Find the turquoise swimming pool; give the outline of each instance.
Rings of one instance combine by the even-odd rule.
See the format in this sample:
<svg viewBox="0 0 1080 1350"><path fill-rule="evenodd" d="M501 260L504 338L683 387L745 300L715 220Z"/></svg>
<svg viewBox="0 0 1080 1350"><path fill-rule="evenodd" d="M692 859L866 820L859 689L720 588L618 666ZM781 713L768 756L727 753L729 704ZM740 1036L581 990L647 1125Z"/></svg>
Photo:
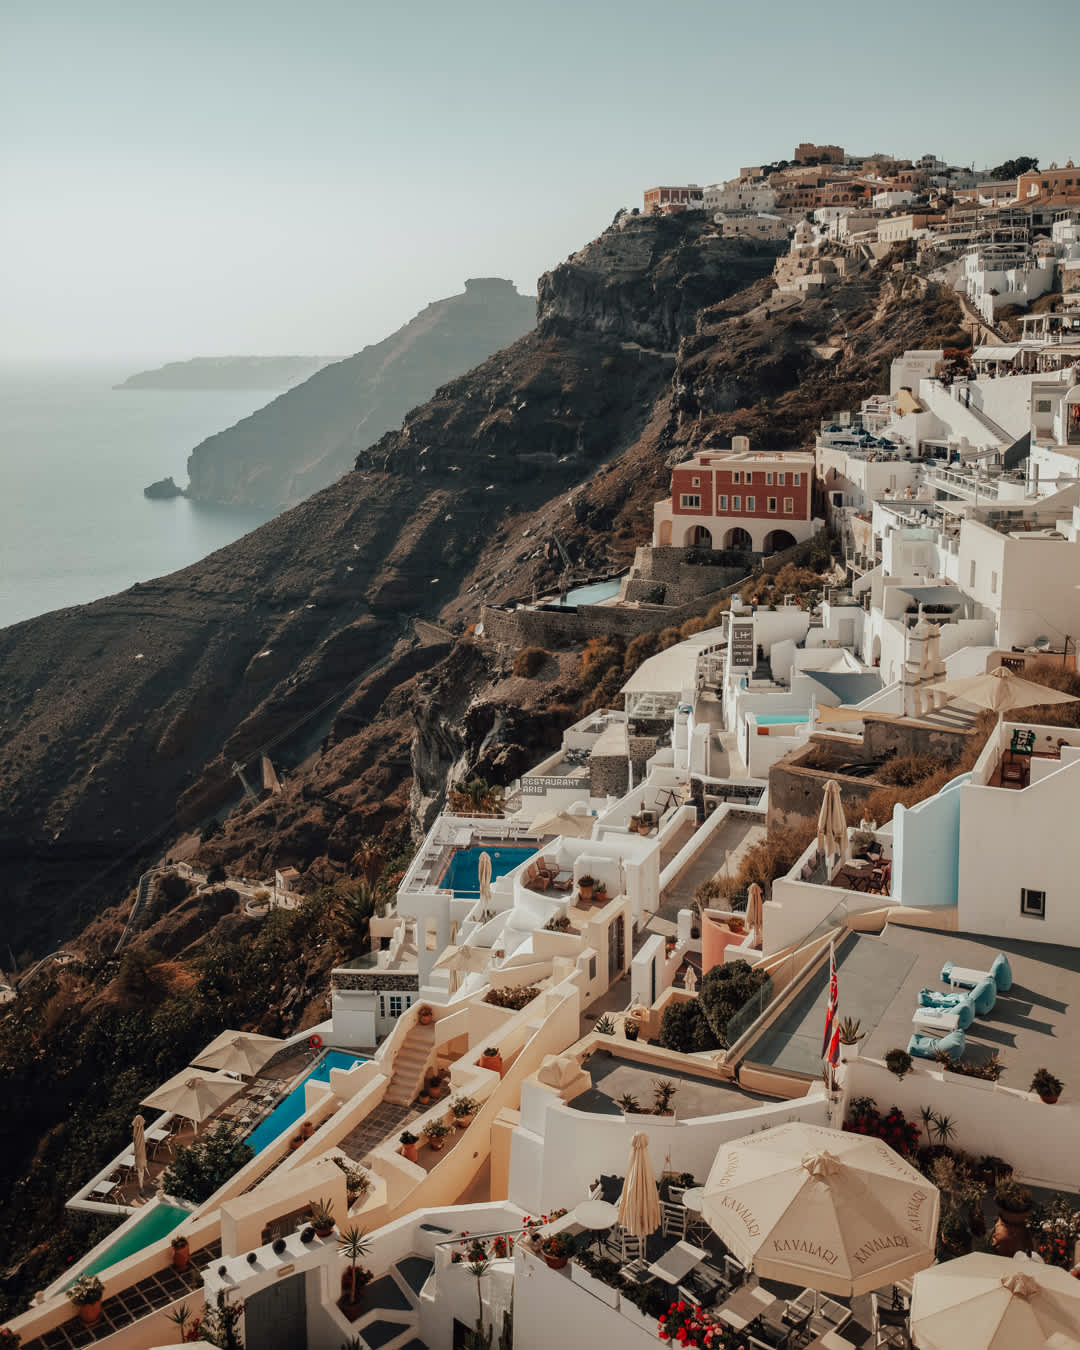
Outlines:
<svg viewBox="0 0 1080 1350"><path fill-rule="evenodd" d="M182 1221L190 1215L191 1211L163 1201L154 1205L132 1222L126 1222L89 1263L78 1271L78 1275L87 1274L96 1274L150 1246L173 1231Z"/></svg>
<svg viewBox="0 0 1080 1350"><path fill-rule="evenodd" d="M329 1082L331 1068L348 1069L359 1063L366 1062L368 1057L334 1050L329 1050L286 1097L254 1129L245 1141L258 1154L301 1118L305 1109L305 1084L309 1081Z"/></svg>
<svg viewBox="0 0 1080 1350"><path fill-rule="evenodd" d="M479 858L482 853L487 852L492 861L492 880L502 876L514 869L537 851L533 847L510 846L497 848L476 846L457 850L454 854L440 884L440 889L449 889L460 895L479 895L480 890L478 874Z"/></svg>
<svg viewBox="0 0 1080 1350"><path fill-rule="evenodd" d="M599 603L618 594L620 589L621 583L620 579L616 579L591 583L570 590L560 605L565 606L572 606Z"/></svg>
<svg viewBox="0 0 1080 1350"><path fill-rule="evenodd" d="M756 713L755 718L757 725L762 726L785 725L790 724L805 723L809 721L810 714L806 712L792 712L790 713Z"/></svg>

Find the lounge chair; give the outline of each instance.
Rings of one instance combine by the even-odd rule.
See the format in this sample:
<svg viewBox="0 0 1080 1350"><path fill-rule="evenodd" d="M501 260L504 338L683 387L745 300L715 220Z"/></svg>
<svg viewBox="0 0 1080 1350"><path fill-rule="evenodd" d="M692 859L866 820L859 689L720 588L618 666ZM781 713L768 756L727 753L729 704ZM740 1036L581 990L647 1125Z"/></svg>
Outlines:
<svg viewBox="0 0 1080 1350"><path fill-rule="evenodd" d="M907 1054L927 1059L934 1059L939 1052L944 1052L955 1058L962 1058L966 1043L964 1031L958 1029L939 1038L913 1033L910 1038L907 1047Z"/></svg>
<svg viewBox="0 0 1080 1350"><path fill-rule="evenodd" d="M944 964L941 974L942 981L955 987L972 988L988 977L993 979L996 991L1000 993L1008 992L1012 985L1012 972L1007 957L1000 952L994 959L988 971L981 971L970 968L957 967L953 962L949 961Z"/></svg>
<svg viewBox="0 0 1080 1350"><path fill-rule="evenodd" d="M919 992L919 1006L936 1011L949 1012L956 1012L958 1016L958 1025L960 1029L967 1029L974 1019L975 1011L971 995L967 993L943 993L924 988Z"/></svg>

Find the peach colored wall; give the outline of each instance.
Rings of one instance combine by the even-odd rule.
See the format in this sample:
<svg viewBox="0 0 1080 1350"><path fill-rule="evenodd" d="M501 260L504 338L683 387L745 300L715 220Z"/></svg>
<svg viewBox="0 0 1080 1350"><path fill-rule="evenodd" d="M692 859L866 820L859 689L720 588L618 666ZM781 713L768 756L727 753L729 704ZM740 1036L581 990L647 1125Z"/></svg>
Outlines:
<svg viewBox="0 0 1080 1350"><path fill-rule="evenodd" d="M706 973L715 966L723 964L725 959L724 952L728 946L739 945L745 941L746 933L734 934L727 927L704 916L702 924L702 974Z"/></svg>

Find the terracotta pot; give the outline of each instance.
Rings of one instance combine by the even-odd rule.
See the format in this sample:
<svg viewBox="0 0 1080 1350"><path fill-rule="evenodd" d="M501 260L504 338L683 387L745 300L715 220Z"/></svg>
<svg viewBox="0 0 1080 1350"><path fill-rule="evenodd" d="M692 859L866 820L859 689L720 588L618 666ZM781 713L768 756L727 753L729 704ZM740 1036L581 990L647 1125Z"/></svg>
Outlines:
<svg viewBox="0 0 1080 1350"><path fill-rule="evenodd" d="M579 885L579 892L581 899L587 902L591 901L593 897L594 889L592 886L583 886Z"/></svg>
<svg viewBox="0 0 1080 1350"><path fill-rule="evenodd" d="M418 1103L422 1106L428 1106L431 1102L431 1098L427 1091L425 1090L418 1095Z"/></svg>
<svg viewBox="0 0 1080 1350"><path fill-rule="evenodd" d="M479 1066L489 1069L497 1070L501 1077L504 1072L503 1061L501 1055L492 1056L482 1055L478 1062Z"/></svg>
<svg viewBox="0 0 1080 1350"><path fill-rule="evenodd" d="M298 1149L304 1141L300 1135L294 1137L290 1140L289 1147L290 1152Z"/></svg>
<svg viewBox="0 0 1080 1350"><path fill-rule="evenodd" d="M1052 1095L1041 1095L1041 1101L1046 1104L1054 1104L1058 1102L1060 1094L1056 1094Z"/></svg>
<svg viewBox="0 0 1080 1350"><path fill-rule="evenodd" d="M187 1269L190 1261L190 1251L188 1242L184 1242L182 1246L174 1246L172 1250L172 1263L174 1268L181 1271Z"/></svg>
<svg viewBox="0 0 1080 1350"><path fill-rule="evenodd" d="M79 1318L82 1323L87 1326L95 1325L100 1319L102 1315L102 1299L95 1302L80 1305L78 1311Z"/></svg>
<svg viewBox="0 0 1080 1350"><path fill-rule="evenodd" d="M418 1160L418 1150L416 1144L402 1145L400 1151L402 1156L415 1164Z"/></svg>
<svg viewBox="0 0 1080 1350"><path fill-rule="evenodd" d="M433 1022L433 1014L430 1012L417 1014L420 1025L425 1026L431 1025Z"/></svg>
<svg viewBox="0 0 1080 1350"><path fill-rule="evenodd" d="M568 1261L568 1257L564 1256L553 1256L546 1253L542 1253L544 1259L549 1268L555 1270L559 1270L565 1267Z"/></svg>
<svg viewBox="0 0 1080 1350"><path fill-rule="evenodd" d="M315 1230L316 1236L322 1239L328 1238L334 1230L334 1226L332 1222L330 1225L321 1227L316 1225Z"/></svg>
<svg viewBox="0 0 1080 1350"><path fill-rule="evenodd" d="M463 1116L455 1116L454 1123L455 1128L462 1130L467 1129L474 1119L474 1115L470 1114Z"/></svg>
<svg viewBox="0 0 1080 1350"><path fill-rule="evenodd" d="M441 1151L444 1147L445 1141L442 1139L429 1138L428 1143L432 1151Z"/></svg>
<svg viewBox="0 0 1080 1350"><path fill-rule="evenodd" d="M314 1128L311 1122L304 1122L301 1127L300 1134L302 1139L306 1140L310 1138L314 1132Z"/></svg>
<svg viewBox="0 0 1080 1350"><path fill-rule="evenodd" d="M365 1306L362 1289L357 1289L358 1301L354 1303L349 1302L349 1293L344 1291L338 1301L338 1307L345 1317L351 1322L356 1321L363 1313Z"/></svg>
<svg viewBox="0 0 1080 1350"><path fill-rule="evenodd" d="M1020 1212L1007 1210L998 1206L998 1218L993 1231L992 1240L993 1249L998 1255L1010 1257L1021 1251L1029 1251L1031 1244L1027 1225L1031 1210Z"/></svg>

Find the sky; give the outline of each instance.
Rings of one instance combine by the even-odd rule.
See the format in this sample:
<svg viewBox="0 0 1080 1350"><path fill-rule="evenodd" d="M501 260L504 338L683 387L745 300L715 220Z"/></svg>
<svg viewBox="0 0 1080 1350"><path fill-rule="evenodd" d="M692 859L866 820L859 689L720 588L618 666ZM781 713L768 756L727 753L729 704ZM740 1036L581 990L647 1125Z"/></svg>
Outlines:
<svg viewBox="0 0 1080 1350"><path fill-rule="evenodd" d="M911 158L927 152L981 168L1020 154L1038 155L1043 165L1080 156L1079 89L1047 60L1017 60L1021 12L1000 0L911 0L903 6L836 0L830 3L610 0L443 0L295 0L5 0L0 9L0 359L44 361L289 353L344 355L386 336L431 301L461 291L466 277L500 275L532 294L539 276L596 235L650 183L718 182L748 165L786 157L802 139ZM1076 44L1080 19L1072 0L1043 0L1035 47Z"/></svg>

